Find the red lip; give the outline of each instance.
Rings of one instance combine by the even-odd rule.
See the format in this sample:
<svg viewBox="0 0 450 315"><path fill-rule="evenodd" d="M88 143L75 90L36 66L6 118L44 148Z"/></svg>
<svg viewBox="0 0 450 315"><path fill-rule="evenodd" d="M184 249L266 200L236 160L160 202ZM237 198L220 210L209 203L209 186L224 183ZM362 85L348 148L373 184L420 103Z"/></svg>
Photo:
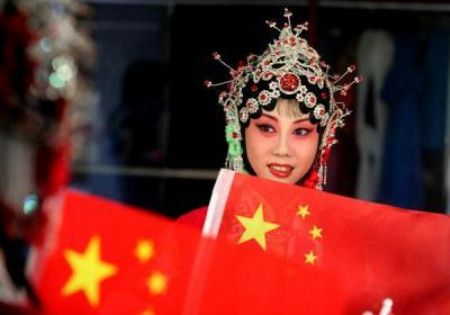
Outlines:
<svg viewBox="0 0 450 315"><path fill-rule="evenodd" d="M293 168L291 165L283 164L271 163L273 164L269 164L268 167L272 175L279 178L284 178L289 177L292 172Z"/></svg>

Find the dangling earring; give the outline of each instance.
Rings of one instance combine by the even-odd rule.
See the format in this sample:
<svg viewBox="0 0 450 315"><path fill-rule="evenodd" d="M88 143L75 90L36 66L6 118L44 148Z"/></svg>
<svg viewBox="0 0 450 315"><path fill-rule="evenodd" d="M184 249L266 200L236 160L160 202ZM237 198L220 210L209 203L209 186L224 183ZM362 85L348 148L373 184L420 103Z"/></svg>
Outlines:
<svg viewBox="0 0 450 315"><path fill-rule="evenodd" d="M307 177L305 179L301 185L304 187L318 189L317 187L319 182L320 160L320 158L321 154L319 153L316 158Z"/></svg>

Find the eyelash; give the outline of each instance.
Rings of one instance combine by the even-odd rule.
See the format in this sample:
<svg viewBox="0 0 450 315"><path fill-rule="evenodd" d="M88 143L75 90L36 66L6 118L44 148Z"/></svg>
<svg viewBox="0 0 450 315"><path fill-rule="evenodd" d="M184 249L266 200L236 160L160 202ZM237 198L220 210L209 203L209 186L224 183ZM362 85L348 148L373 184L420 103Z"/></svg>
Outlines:
<svg viewBox="0 0 450 315"><path fill-rule="evenodd" d="M306 128L297 128L294 132L295 135L300 136L304 136L308 135L311 131L310 129Z"/></svg>
<svg viewBox="0 0 450 315"><path fill-rule="evenodd" d="M264 133L270 133L275 131L275 128L268 124L257 124L258 129ZM305 136L309 134L312 130L311 130L307 128L298 128L294 130L293 134L297 136Z"/></svg>
<svg viewBox="0 0 450 315"><path fill-rule="evenodd" d="M275 131L273 127L271 125L267 124L257 124L258 129L263 132L266 133ZM268 130L271 129L270 131Z"/></svg>

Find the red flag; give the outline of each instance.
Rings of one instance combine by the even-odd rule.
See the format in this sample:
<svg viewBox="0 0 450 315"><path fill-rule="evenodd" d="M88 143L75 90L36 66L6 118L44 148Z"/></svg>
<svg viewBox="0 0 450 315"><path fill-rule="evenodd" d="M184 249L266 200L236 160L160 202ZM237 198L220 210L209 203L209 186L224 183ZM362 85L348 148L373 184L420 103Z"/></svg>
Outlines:
<svg viewBox="0 0 450 315"><path fill-rule="evenodd" d="M450 314L450 220L448 216L401 209L338 196L292 185L288 185L223 170L219 176L208 211L203 233L230 241L240 248L273 254L309 267L311 271L323 270L336 273L338 277L333 280L342 290L346 303L346 314L359 314L368 309L378 309L381 301L388 297L394 300L394 314Z"/></svg>
<svg viewBox="0 0 450 315"><path fill-rule="evenodd" d="M37 248L29 265L29 272L42 303L44 314L139 314L255 314L268 313L287 314L303 312L310 314L340 313L342 307L339 289L332 285L324 286L335 277L332 273L310 270L309 266L291 263L256 252L243 251L231 244L201 237L198 231L177 224L166 219L107 200L72 191L67 191L62 204L55 203L49 207L51 213L45 242L42 248Z"/></svg>

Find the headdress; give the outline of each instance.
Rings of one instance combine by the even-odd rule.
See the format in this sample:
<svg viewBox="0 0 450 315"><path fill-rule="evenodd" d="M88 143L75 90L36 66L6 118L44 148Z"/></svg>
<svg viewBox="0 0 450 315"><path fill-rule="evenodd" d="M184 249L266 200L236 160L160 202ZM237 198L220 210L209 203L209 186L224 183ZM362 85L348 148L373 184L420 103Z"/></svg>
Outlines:
<svg viewBox="0 0 450 315"><path fill-rule="evenodd" d="M206 87L215 87L227 84L227 89L219 94L219 103L223 106L226 117L226 137L228 148L226 167L239 172L244 170L242 142L242 128L247 126L251 118L259 117L263 109L272 110L279 97L298 100L301 113L308 114L312 123L316 123L323 131L317 157L309 176L305 181L304 185L321 189L326 180L326 164L331 146L335 143L335 129L344 125L343 118L350 113L343 103L336 101L335 96L338 92L345 95L350 86L361 81L361 77L356 77L350 82L345 84L341 83L347 74L355 72L355 66L349 66L344 74L337 76L329 75L329 65L322 61L316 50L310 46L306 40L300 36L302 32L308 29L308 22L292 27L290 18L293 14L285 8L284 16L288 21L279 29L274 21L265 21L269 26L279 31L280 35L266 50L262 55L258 56L252 54L247 57L247 62L240 65L235 69L225 63L217 52L213 52L213 58L228 68L231 76L230 80L215 84L210 81L205 81Z"/></svg>

